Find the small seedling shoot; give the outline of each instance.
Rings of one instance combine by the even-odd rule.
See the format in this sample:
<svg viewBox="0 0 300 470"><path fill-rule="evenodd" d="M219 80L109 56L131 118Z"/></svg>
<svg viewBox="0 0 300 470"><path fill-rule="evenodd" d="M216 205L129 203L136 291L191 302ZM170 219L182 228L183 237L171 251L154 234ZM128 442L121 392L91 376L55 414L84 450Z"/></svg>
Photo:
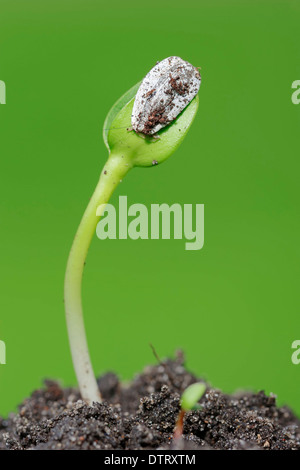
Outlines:
<svg viewBox="0 0 300 470"><path fill-rule="evenodd" d="M201 383L194 383L185 389L182 395L180 404L181 408L178 416L173 436L174 440L182 438L183 432L184 417L187 411L190 411L194 409L199 409L202 407L196 403L201 399L205 392L206 388L205 384Z"/></svg>
<svg viewBox="0 0 300 470"><path fill-rule="evenodd" d="M101 397L91 363L87 344L82 309L81 288L83 271L89 247L97 225L114 191L130 170L136 167L154 167L170 157L183 141L195 117L198 107L198 92L200 84L200 75L197 68L177 57L170 57L157 64L149 73L142 82L137 84L125 93L115 104L109 112L104 122L103 135L104 142L109 152L109 157L100 174L99 180L78 228L69 256L66 270L64 296L67 326L72 358L82 399L88 403L101 402Z"/></svg>

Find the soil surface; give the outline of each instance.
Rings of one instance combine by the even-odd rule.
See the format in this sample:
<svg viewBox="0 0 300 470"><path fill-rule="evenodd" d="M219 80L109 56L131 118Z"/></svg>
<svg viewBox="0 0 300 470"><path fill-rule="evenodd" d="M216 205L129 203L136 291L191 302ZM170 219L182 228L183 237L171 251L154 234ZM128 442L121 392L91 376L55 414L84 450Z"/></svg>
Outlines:
<svg viewBox="0 0 300 470"><path fill-rule="evenodd" d="M184 368L182 356L178 355L177 360L167 360L155 366L149 366L128 385L121 384L116 375L109 373L101 377L98 382L105 402L90 407L82 402L76 389L65 389L55 382L46 380L44 389L36 391L20 405L18 414L13 414L7 419L0 419L0 449L18 450L33 449L103 449L107 450L128 449L132 450L149 449L222 449L300 450L300 422L287 407L277 408L274 396L266 396L263 391L256 394L244 393L228 396L218 390L207 387L206 393L200 401L201 409L186 413L184 421L184 437L180 440L173 441L174 426L180 409L179 404L181 394L187 386L199 380Z"/></svg>

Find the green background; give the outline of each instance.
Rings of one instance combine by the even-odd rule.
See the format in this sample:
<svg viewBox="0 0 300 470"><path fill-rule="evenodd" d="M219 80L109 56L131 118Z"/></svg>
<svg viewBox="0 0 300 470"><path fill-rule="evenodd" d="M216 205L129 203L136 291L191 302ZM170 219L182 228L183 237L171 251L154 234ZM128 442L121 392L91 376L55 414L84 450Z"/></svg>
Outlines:
<svg viewBox="0 0 300 470"><path fill-rule="evenodd" d="M188 367L217 387L229 392L244 388L277 393L280 404L287 403L300 414L300 367L291 363L291 343L299 337L299 169L300 107L291 103L291 83L300 78L300 1L173 0L145 2L138 1L54 0L34 1L0 0L0 77L7 85L7 104L0 109L0 169L1 252L0 338L7 343L7 365L0 365L0 414L7 414L48 377L60 379L66 385L75 384L65 325L63 301L63 279L68 254L75 231L107 157L100 132L107 112L120 95L142 78L157 61L172 55L178 55L201 68L202 80L198 115L183 145L165 164L151 169L136 169L128 175L113 198L115 203L120 195L128 195L128 203L205 203L205 247L199 251L184 251L184 240L112 240L102 242L95 237L88 257L83 286L83 299L87 331L92 360L97 374L113 369L125 380L155 361L149 345L151 341L161 357L172 355L177 347L184 349Z"/></svg>

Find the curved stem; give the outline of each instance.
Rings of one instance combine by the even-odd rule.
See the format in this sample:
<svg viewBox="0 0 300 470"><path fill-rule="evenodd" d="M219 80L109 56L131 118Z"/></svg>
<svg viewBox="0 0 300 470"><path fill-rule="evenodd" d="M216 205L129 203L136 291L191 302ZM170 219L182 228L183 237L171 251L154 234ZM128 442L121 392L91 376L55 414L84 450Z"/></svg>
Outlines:
<svg viewBox="0 0 300 470"><path fill-rule="evenodd" d="M83 269L90 244L100 217L96 215L98 206L107 204L112 194L119 183L131 168L131 164L122 156L117 156L111 155L104 167L93 195L84 214L74 239L68 260L65 277L65 283L64 296L67 326L72 357L81 395L84 400L89 404L96 402L101 402L101 397L91 363L88 348L85 331L82 309L81 290ZM104 213L104 206L102 206L102 212L100 215Z"/></svg>
<svg viewBox="0 0 300 470"><path fill-rule="evenodd" d="M183 434L183 429L184 421L185 411L181 409L178 416L174 431L173 438L175 440L182 438Z"/></svg>

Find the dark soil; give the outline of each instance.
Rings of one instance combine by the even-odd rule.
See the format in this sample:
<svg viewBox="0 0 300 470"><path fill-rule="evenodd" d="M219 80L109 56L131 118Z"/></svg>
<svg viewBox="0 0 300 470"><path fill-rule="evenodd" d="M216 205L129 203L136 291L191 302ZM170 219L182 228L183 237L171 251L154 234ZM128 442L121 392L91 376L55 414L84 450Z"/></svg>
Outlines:
<svg viewBox="0 0 300 470"><path fill-rule="evenodd" d="M0 449L104 449L108 450L125 449L227 449L256 449L269 450L300 449L300 422L287 407L277 408L274 396L266 396L263 391L256 394L246 393L230 396L208 387L205 395L201 400L202 409L186 413L184 424L184 438L174 443L172 439L174 427L179 411L180 395L187 386L198 380L184 368L182 358L178 357L175 361L168 360L158 365L149 367L127 386L121 384L116 375L109 373L99 379L99 386L105 401L92 407L85 405L79 398L78 390L72 389L64 389L56 382L46 381L44 389L36 391L20 405L18 414L14 414L7 419L0 419Z"/></svg>

